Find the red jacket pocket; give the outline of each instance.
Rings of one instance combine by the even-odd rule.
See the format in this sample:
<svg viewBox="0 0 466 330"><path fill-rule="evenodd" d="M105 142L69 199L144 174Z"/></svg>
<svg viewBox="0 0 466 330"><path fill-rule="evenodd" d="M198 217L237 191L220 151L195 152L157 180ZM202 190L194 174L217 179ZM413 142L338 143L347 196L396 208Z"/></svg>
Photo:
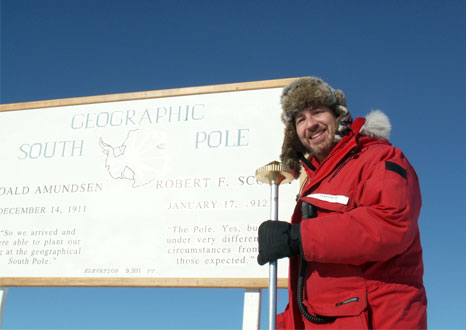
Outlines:
<svg viewBox="0 0 466 330"><path fill-rule="evenodd" d="M311 312L324 316L357 316L367 308L367 292L364 279L359 268L354 266L333 264L309 263L306 275L308 276L305 287L305 305L309 306Z"/></svg>
<svg viewBox="0 0 466 330"><path fill-rule="evenodd" d="M367 309L367 296L365 290L356 290L349 292L341 292L337 294L330 294L325 297L316 297L302 303L308 308L309 312L324 316L333 316L337 317L346 316L357 316Z"/></svg>

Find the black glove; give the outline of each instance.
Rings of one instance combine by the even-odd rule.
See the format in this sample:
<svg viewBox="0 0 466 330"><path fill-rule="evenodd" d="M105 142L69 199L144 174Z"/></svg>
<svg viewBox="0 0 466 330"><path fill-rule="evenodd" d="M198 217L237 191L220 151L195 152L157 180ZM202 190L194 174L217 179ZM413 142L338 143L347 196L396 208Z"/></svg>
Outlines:
<svg viewBox="0 0 466 330"><path fill-rule="evenodd" d="M258 230L259 253L257 259L259 265L263 265L268 262L272 262L278 259L286 257L293 257L299 254L301 249L300 234L300 224L292 224L282 221L276 221L268 220L261 224Z"/></svg>

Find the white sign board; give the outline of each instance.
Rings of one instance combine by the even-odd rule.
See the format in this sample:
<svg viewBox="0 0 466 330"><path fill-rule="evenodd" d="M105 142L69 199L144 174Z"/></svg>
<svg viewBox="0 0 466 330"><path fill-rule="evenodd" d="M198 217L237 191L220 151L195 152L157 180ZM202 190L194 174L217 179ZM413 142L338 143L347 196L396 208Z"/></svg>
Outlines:
<svg viewBox="0 0 466 330"><path fill-rule="evenodd" d="M242 84L237 84L234 91L209 92L206 87L201 94L162 96L119 101L64 105L24 110L0 112L0 256L0 285L35 285L42 283L49 285L134 285L162 285L168 278L168 285L193 286L202 283L206 286L223 286L221 279L267 279L269 267L257 265L257 228L260 223L269 218L270 200L270 187L255 180L255 169L279 158L284 127L280 120L280 87L241 90ZM294 208L298 181L280 187L279 219L288 220ZM279 262L279 277L287 278L287 260ZM285 80L276 82L278 86L286 84Z"/></svg>

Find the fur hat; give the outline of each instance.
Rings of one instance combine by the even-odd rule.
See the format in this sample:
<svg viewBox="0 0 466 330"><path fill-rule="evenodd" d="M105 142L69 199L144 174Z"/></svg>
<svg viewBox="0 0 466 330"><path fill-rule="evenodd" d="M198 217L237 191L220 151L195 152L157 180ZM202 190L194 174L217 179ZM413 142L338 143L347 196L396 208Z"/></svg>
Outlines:
<svg viewBox="0 0 466 330"><path fill-rule="evenodd" d="M280 157L284 166L295 172L295 176L299 175L301 165L298 161L308 152L302 144L297 136L295 124L295 117L298 112L313 105L322 105L327 107L332 110L337 119L337 130L334 137L336 143L347 133L352 122L351 116L346 107L346 99L342 90L335 90L329 85L321 79L316 77L303 77L292 82L284 88L281 97L282 110L283 110L281 117L286 126L285 129L285 134Z"/></svg>

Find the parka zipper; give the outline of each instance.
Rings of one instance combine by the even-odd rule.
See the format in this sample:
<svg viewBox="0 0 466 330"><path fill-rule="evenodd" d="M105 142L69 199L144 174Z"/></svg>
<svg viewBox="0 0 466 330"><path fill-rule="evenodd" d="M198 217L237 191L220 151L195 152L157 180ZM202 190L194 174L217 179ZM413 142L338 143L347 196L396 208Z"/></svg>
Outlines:
<svg viewBox="0 0 466 330"><path fill-rule="evenodd" d="M359 302L359 297L354 297L349 299L348 299L344 301L337 303L336 302L336 307L344 305L350 303L355 302Z"/></svg>
<svg viewBox="0 0 466 330"><path fill-rule="evenodd" d="M349 156L339 165L333 174L330 178L328 182L330 183L333 179L341 170L357 153L358 149L358 147L354 147L349 153Z"/></svg>

